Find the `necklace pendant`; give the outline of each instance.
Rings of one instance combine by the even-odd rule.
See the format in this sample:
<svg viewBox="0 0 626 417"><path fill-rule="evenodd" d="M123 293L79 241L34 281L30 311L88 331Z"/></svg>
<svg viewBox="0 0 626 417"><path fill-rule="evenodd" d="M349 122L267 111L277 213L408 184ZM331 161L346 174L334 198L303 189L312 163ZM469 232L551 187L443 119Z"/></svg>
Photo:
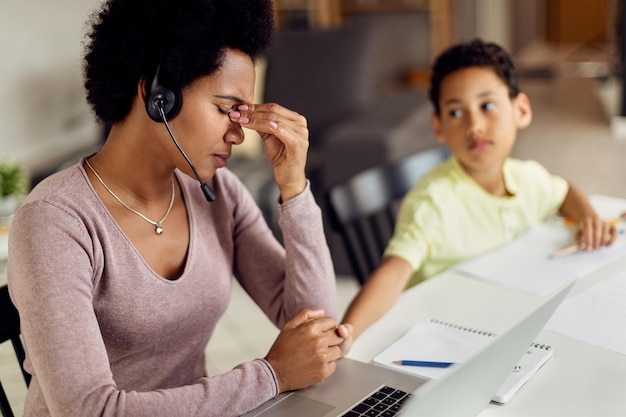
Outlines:
<svg viewBox="0 0 626 417"><path fill-rule="evenodd" d="M102 179L95 169L90 164L88 159L85 159L85 163L89 169L93 172L97 179L110 195L125 208L137 215L147 222L154 226L155 226L155 231L157 235L161 235L163 233L163 229L161 225L165 220L169 214L173 206L175 198L175 190L174 177L172 174L171 180L171 184L172 188L170 200L168 208L163 216L160 221L154 221L150 219L141 213L125 204L106 184Z"/></svg>

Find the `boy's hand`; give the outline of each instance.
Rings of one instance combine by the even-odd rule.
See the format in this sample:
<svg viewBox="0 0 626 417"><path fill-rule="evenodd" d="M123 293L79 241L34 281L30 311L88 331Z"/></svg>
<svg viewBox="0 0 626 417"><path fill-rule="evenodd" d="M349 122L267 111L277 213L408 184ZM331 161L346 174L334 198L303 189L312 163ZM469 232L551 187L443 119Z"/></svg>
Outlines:
<svg viewBox="0 0 626 417"><path fill-rule="evenodd" d="M578 231L576 237L578 243L581 250L594 250L603 247L609 246L613 244L618 236L618 232L615 226L614 222L610 222L604 221L596 217L587 217L578 223Z"/></svg>
<svg viewBox="0 0 626 417"><path fill-rule="evenodd" d="M341 357L345 357L350 350L353 343L353 326L348 323L343 323L337 327L337 332L340 337L343 338L343 342L339 346L341 350Z"/></svg>

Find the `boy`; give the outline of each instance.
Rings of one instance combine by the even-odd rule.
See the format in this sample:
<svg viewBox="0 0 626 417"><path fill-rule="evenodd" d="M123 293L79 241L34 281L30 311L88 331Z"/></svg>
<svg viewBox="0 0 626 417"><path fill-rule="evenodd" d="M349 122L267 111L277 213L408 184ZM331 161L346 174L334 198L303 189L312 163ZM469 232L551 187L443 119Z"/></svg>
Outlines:
<svg viewBox="0 0 626 417"><path fill-rule="evenodd" d="M453 265L505 243L529 227L557 211L576 220L579 227L577 238L580 249L591 250L612 244L617 236L616 228L598 218L585 195L562 178L549 173L536 162L509 158L518 130L528 126L533 118L528 97L519 91L514 64L508 54L498 45L476 40L449 48L435 61L431 78L430 97L434 110L431 120L436 139L448 146L452 154L450 158L424 177L404 199L398 217L394 234L385 251L380 265L371 275L350 305L339 328L339 334L347 338L342 347L343 354L347 353L352 343L370 325L381 317L395 302L404 288L436 274Z"/></svg>

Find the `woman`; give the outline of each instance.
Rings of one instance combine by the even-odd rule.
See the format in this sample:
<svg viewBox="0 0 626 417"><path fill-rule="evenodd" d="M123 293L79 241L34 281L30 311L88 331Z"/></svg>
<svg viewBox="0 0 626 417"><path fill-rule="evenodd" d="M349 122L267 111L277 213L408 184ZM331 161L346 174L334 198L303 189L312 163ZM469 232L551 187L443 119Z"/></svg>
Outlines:
<svg viewBox="0 0 626 417"><path fill-rule="evenodd" d="M46 179L32 191L12 222L8 279L12 298L20 313L27 356L25 367L33 376L25 404L25 416L227 416L243 414L283 391L305 387L330 375L340 354L335 319L334 275L318 209L304 173L309 136L305 118L276 104L252 104L255 77L253 60L268 46L273 31L271 0L108 0L93 19L84 62L87 97L98 119L113 126L101 151ZM282 330L266 357L241 364L228 373L206 378L203 351L229 299L233 275L261 308ZM280 192L279 209L285 248L275 240L249 193L233 174L224 169L233 147L243 142L242 126L259 131Z"/></svg>

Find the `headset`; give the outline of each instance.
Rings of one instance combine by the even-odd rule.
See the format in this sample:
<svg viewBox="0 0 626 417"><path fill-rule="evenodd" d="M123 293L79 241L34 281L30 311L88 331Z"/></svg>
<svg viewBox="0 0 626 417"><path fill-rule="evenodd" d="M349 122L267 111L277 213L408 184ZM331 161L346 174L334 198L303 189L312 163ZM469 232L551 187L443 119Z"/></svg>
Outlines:
<svg viewBox="0 0 626 417"><path fill-rule="evenodd" d="M160 66L159 62L155 74L149 87L146 84L146 101L145 99L146 110L151 119L156 122L165 122L174 118L179 112L182 106L182 94L177 90L170 89L161 85L159 80ZM164 115L167 120L162 120ZM161 109L163 114L162 116Z"/></svg>
<svg viewBox="0 0 626 417"><path fill-rule="evenodd" d="M177 148L191 168L195 176L200 183L200 187L207 201L211 202L215 201L216 196L206 183L201 179L194 166L179 144L170 128L168 121L174 118L179 112L182 106L182 95L180 91L170 89L161 85L159 79L160 67L159 63L149 88L146 83L146 98L145 102L147 114L155 122L164 123L169 134Z"/></svg>

